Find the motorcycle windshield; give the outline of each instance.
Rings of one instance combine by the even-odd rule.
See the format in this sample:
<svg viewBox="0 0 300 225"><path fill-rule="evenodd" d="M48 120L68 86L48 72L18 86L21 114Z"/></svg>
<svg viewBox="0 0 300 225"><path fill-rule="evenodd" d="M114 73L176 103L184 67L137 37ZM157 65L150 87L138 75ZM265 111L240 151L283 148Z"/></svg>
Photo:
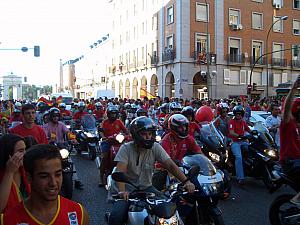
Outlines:
<svg viewBox="0 0 300 225"><path fill-rule="evenodd" d="M207 157L202 154L194 154L196 155L185 156L183 159L183 163L189 167L198 166L200 167L200 174L204 175L205 176L212 176L216 174L216 169L212 163Z"/></svg>
<svg viewBox="0 0 300 225"><path fill-rule="evenodd" d="M87 114L88 115L84 115L82 118L81 123L82 121L82 125L84 129L85 130L95 130L96 128L96 121L93 115Z"/></svg>
<svg viewBox="0 0 300 225"><path fill-rule="evenodd" d="M254 130L257 130L259 134L260 141L261 143L259 144L266 146L264 147L268 148L275 144L274 143L273 137L270 134L270 133L267 128L262 121L257 121L259 122L255 122L254 126Z"/></svg>
<svg viewBox="0 0 300 225"><path fill-rule="evenodd" d="M224 146L223 139L222 135L215 129L214 128L213 124L212 123L210 124L202 125L202 127L200 131L200 137L202 142L207 145L212 149L217 149Z"/></svg>

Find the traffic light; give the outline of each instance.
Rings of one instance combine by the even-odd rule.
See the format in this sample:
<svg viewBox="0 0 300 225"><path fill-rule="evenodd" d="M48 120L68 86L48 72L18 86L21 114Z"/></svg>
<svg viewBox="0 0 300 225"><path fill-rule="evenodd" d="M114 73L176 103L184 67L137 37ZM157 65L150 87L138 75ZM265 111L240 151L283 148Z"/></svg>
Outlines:
<svg viewBox="0 0 300 225"><path fill-rule="evenodd" d="M40 46L34 46L34 56L36 57L40 57Z"/></svg>

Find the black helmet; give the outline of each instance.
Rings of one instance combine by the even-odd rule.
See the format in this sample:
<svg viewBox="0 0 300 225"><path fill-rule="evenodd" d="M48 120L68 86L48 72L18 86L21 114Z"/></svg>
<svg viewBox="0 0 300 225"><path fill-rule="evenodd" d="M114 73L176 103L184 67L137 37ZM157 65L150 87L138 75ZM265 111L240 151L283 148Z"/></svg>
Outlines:
<svg viewBox="0 0 300 225"><path fill-rule="evenodd" d="M169 110L170 112L177 111L178 112L179 110L179 113L182 109L182 107L180 103L176 102L171 102L169 106Z"/></svg>
<svg viewBox="0 0 300 225"><path fill-rule="evenodd" d="M171 131L171 133L172 133L178 137L182 139L188 137L188 128L189 122L187 118L183 115L179 114L175 114L171 116L168 121L168 127ZM182 130L182 131L178 129L180 127L185 127L185 130Z"/></svg>
<svg viewBox="0 0 300 225"><path fill-rule="evenodd" d="M53 121L53 117L57 116L60 117L60 110L57 108L51 108L49 111L49 120L52 121Z"/></svg>
<svg viewBox="0 0 300 225"><path fill-rule="evenodd" d="M168 103L163 103L159 108L160 112L166 114L168 110Z"/></svg>
<svg viewBox="0 0 300 225"><path fill-rule="evenodd" d="M118 118L119 112L119 111L116 106L112 105L114 106L109 106L107 109L107 116L109 120L114 121Z"/></svg>
<svg viewBox="0 0 300 225"><path fill-rule="evenodd" d="M194 119L195 113L194 108L190 106L187 106L183 108L181 112L181 114L188 118L190 115L192 118L193 121Z"/></svg>
<svg viewBox="0 0 300 225"><path fill-rule="evenodd" d="M137 117L143 116L147 116L145 117L149 116L147 115L147 111L142 108L140 108L136 111Z"/></svg>
<svg viewBox="0 0 300 225"><path fill-rule="evenodd" d="M154 122L149 118L145 116L141 116L134 119L130 124L130 132L132 136L135 143L141 147L148 149L152 148L153 145L155 141L156 131L157 128ZM144 138L139 134L143 131L151 131L153 132L152 139L150 140L144 140Z"/></svg>
<svg viewBox="0 0 300 225"><path fill-rule="evenodd" d="M232 110L234 117L236 114L237 113L241 113L242 116L244 116L245 111L243 107L240 105L236 106L233 108L233 112Z"/></svg>
<svg viewBox="0 0 300 225"><path fill-rule="evenodd" d="M47 110L48 109L48 105L44 102L38 102L36 106L38 111L43 112Z"/></svg>

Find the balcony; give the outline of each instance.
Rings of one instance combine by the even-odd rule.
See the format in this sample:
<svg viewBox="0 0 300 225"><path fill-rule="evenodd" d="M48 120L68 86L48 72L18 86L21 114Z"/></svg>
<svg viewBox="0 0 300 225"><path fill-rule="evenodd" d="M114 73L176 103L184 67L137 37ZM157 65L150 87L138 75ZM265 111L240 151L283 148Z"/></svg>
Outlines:
<svg viewBox="0 0 300 225"><path fill-rule="evenodd" d="M287 61L286 59L276 58L272 58L272 66L275 67L287 67Z"/></svg>
<svg viewBox="0 0 300 225"><path fill-rule="evenodd" d="M151 66L157 66L157 65L159 61L158 56L154 55L150 57L151 61Z"/></svg>
<svg viewBox="0 0 300 225"><path fill-rule="evenodd" d="M114 65L113 65L109 67L109 73L111 74L115 74L116 70L116 66Z"/></svg>
<svg viewBox="0 0 300 225"><path fill-rule="evenodd" d="M137 67L145 67L145 63L144 60L139 60L141 61L138 61Z"/></svg>
<svg viewBox="0 0 300 225"><path fill-rule="evenodd" d="M174 61L175 57L176 57L175 50L171 49L167 49L163 52L162 56L162 60L163 62L170 61Z"/></svg>
<svg viewBox="0 0 300 225"><path fill-rule="evenodd" d="M300 68L300 60L292 60L291 63L291 67L294 68Z"/></svg>
<svg viewBox="0 0 300 225"><path fill-rule="evenodd" d="M244 54L240 55L236 54L228 54L227 57L227 63L230 64L244 64L245 62L245 56Z"/></svg>
<svg viewBox="0 0 300 225"><path fill-rule="evenodd" d="M207 58L208 56L208 60L209 64L214 65L216 64L216 54L212 53L213 52L208 53L199 51L194 51L192 57L193 58L195 63L206 64L207 64Z"/></svg>
<svg viewBox="0 0 300 225"><path fill-rule="evenodd" d="M255 62L257 63L255 65L255 66L264 65L268 64L266 62L266 57L263 57L261 58L256 62L256 60L260 57L256 57L252 56L250 58L250 63L252 66Z"/></svg>
<svg viewBox="0 0 300 225"><path fill-rule="evenodd" d="M127 71L127 64L120 63L119 66L119 70L117 70L121 73L123 73Z"/></svg>
<svg viewBox="0 0 300 225"><path fill-rule="evenodd" d="M129 70L136 69L136 62L133 62L129 64Z"/></svg>

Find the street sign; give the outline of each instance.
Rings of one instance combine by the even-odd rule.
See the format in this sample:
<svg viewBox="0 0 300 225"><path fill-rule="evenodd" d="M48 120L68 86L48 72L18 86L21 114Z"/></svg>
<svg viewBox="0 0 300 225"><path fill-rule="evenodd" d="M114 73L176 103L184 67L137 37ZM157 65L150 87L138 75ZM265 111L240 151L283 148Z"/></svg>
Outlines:
<svg viewBox="0 0 300 225"><path fill-rule="evenodd" d="M24 52L27 52L28 50L28 48L27 47L23 47L20 49Z"/></svg>
<svg viewBox="0 0 300 225"><path fill-rule="evenodd" d="M181 87L179 90L179 94L182 95L183 93L183 89Z"/></svg>

